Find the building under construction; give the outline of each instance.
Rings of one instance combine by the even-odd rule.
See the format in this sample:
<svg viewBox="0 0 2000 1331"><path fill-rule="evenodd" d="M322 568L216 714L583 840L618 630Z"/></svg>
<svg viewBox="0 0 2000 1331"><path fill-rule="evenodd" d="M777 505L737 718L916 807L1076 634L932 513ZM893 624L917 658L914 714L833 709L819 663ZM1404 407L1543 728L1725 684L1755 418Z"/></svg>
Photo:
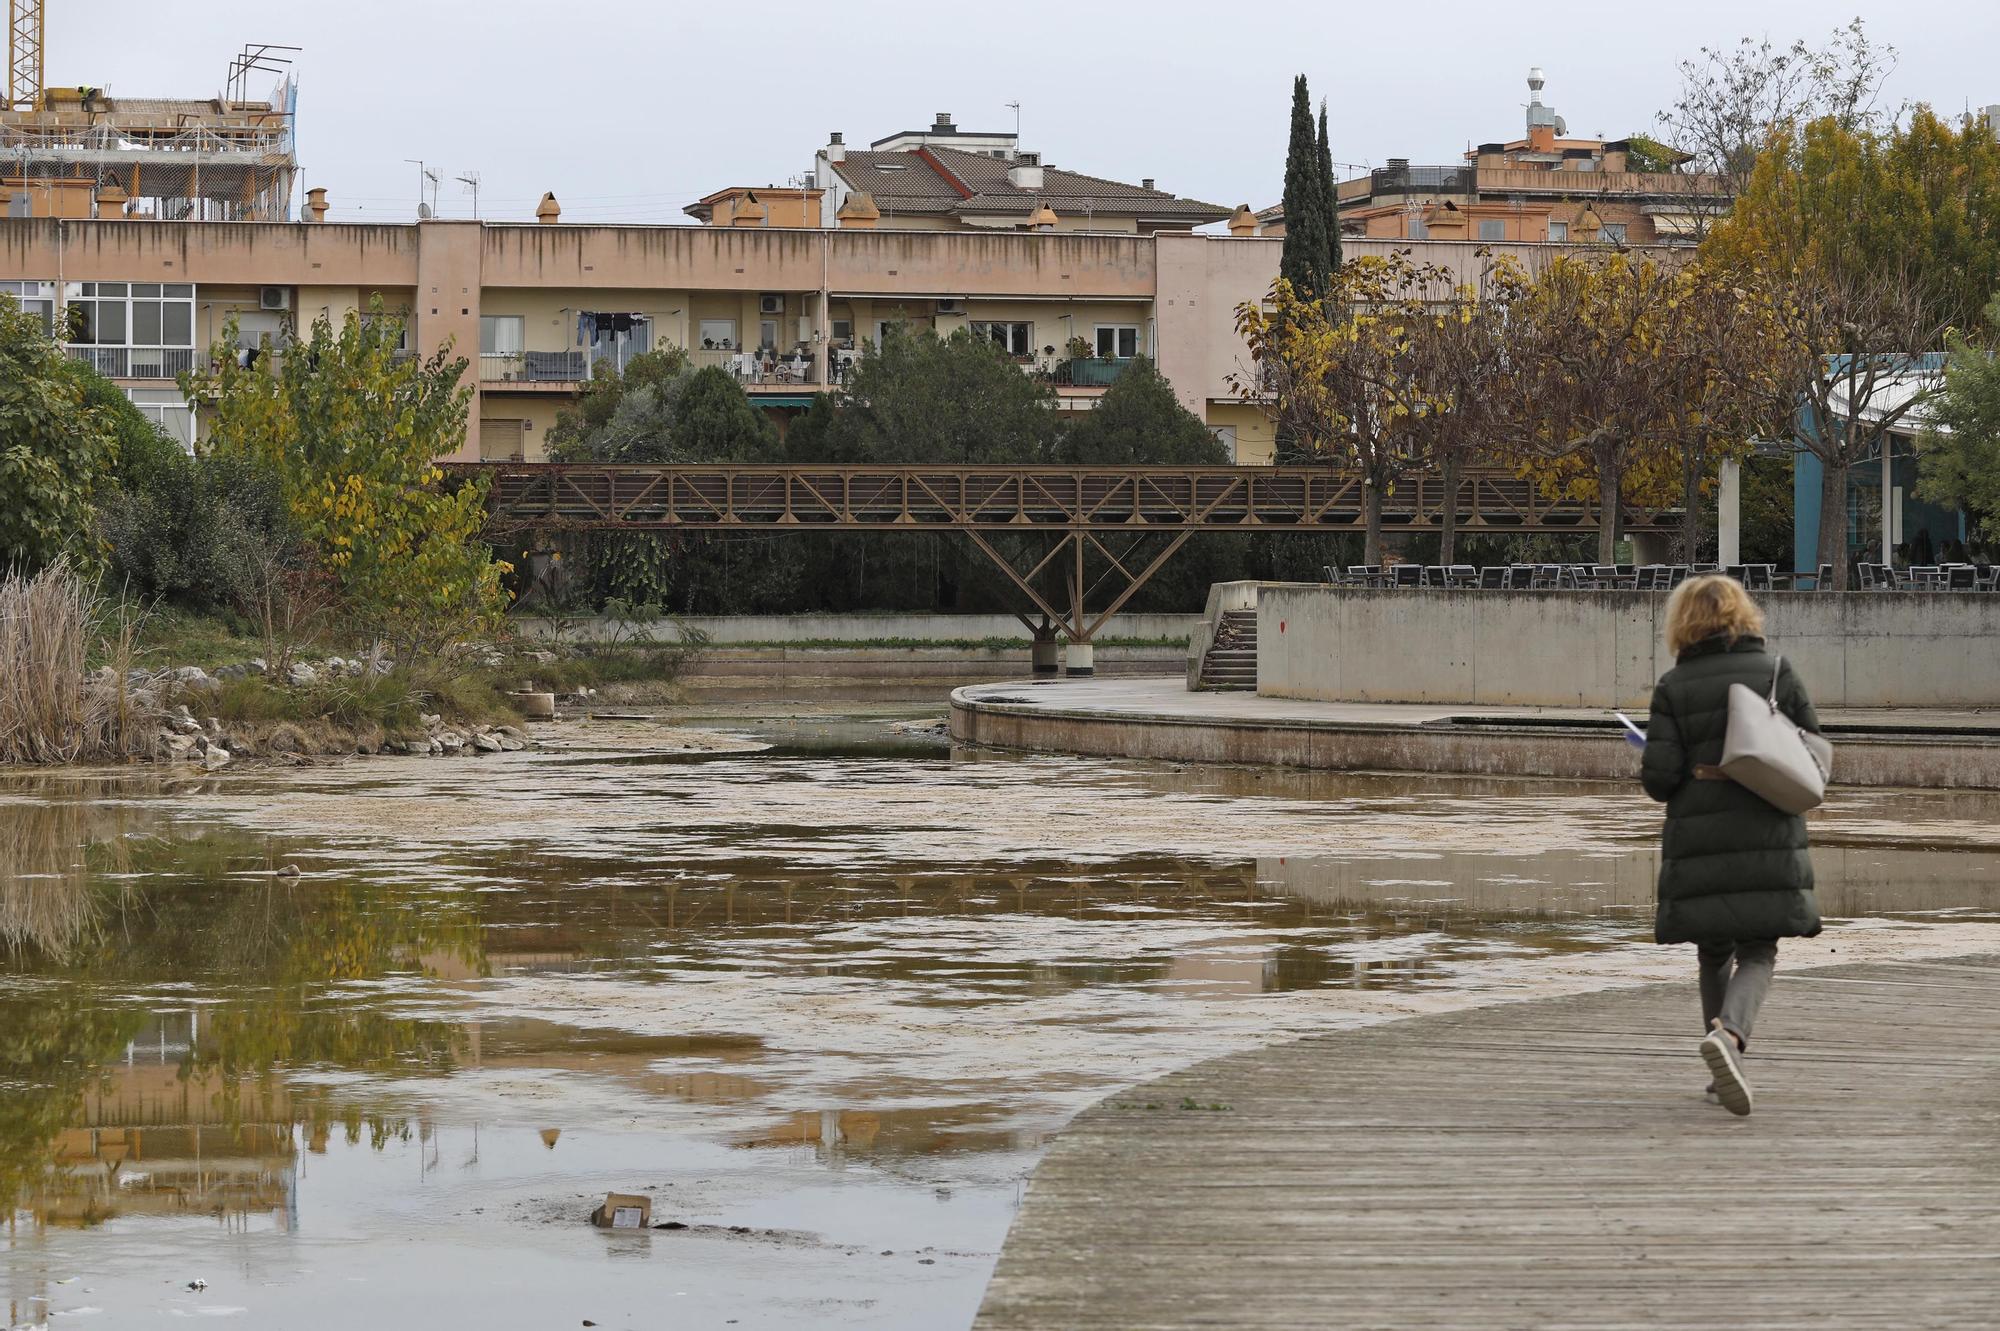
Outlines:
<svg viewBox="0 0 2000 1331"><path fill-rule="evenodd" d="M230 63L223 93L208 99L113 96L106 88L46 85L41 43L43 0L10 0L8 99L0 114L0 215L22 217L288 221L297 166L295 150L296 84L288 70L290 47L249 45ZM245 85L265 72L279 75L268 99L252 100Z"/></svg>

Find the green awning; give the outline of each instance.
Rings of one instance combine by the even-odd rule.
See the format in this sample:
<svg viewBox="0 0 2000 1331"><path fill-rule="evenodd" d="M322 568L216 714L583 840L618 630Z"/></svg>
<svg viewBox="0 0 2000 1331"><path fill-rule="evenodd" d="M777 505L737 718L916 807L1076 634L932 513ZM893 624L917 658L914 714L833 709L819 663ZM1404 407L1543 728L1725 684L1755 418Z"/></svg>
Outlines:
<svg viewBox="0 0 2000 1331"><path fill-rule="evenodd" d="M810 407L814 399L812 396L773 395L753 394L748 397L752 404L762 407L788 407L805 408Z"/></svg>

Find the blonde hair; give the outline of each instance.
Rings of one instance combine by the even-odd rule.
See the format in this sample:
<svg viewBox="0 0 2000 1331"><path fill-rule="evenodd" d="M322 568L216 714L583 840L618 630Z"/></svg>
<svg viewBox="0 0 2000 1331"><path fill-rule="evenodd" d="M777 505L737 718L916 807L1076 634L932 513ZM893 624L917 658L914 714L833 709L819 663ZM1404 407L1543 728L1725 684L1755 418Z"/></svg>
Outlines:
<svg viewBox="0 0 2000 1331"><path fill-rule="evenodd" d="M1696 643L1724 634L1730 642L1765 633L1762 612L1739 581L1724 574L1705 574L1682 582L1669 596L1666 609L1666 646L1676 657Z"/></svg>

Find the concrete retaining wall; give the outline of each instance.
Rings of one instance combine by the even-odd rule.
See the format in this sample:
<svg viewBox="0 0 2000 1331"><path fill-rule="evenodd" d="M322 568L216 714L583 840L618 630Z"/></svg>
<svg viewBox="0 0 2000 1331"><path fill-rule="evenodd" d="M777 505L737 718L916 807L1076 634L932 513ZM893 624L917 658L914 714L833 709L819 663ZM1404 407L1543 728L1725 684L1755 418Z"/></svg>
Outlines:
<svg viewBox="0 0 2000 1331"><path fill-rule="evenodd" d="M1416 702L1535 706L1646 707L1656 678L1673 664L1662 643L1666 594L1625 592L1369 591L1294 584L1263 584L1259 593L1258 693L1271 696L1335 701ZM1818 705L1854 707L2000 707L2000 594L1771 593L1760 596L1772 645L1795 665Z"/></svg>
<svg viewBox="0 0 2000 1331"><path fill-rule="evenodd" d="M677 640L679 623L698 628L715 644L764 643L920 641L977 641L992 638L1030 642L1028 630L1012 615L882 613L751 616L694 616L657 622L647 627L660 642ZM1121 614L1112 617L1098 633L1099 639L1186 640L1202 620L1199 614ZM621 627L605 619L589 618L564 621L563 633L589 640L605 640L619 633ZM517 629L531 636L548 636L555 623L541 617L516 620Z"/></svg>

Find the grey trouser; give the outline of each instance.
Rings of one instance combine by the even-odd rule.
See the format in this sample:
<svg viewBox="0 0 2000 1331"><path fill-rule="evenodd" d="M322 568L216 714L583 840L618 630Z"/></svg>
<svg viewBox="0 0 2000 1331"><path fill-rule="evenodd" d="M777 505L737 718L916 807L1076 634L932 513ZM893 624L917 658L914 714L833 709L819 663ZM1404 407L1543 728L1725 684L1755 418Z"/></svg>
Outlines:
<svg viewBox="0 0 2000 1331"><path fill-rule="evenodd" d="M1777 953L1776 939L1698 944L1699 974L1704 1033L1719 1016L1724 1027L1746 1048L1752 1026L1771 985Z"/></svg>

